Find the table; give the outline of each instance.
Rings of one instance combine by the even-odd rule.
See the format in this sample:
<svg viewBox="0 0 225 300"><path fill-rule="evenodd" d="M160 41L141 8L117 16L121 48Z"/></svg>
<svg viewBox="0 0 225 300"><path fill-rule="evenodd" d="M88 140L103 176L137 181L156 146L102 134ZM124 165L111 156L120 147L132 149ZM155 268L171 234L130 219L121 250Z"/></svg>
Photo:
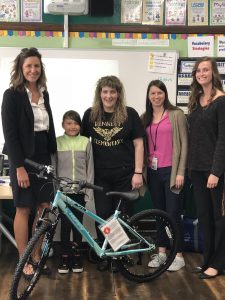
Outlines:
<svg viewBox="0 0 225 300"><path fill-rule="evenodd" d="M16 242L14 238L5 226L4 227L3 220L9 221L8 222L12 223L12 219L11 219L6 215L4 213L2 209L2 202L3 200L7 200L11 201L13 199L11 187L8 185L1 185L0 183L0 252L1 254L2 246L2 234L4 234L15 247L17 247ZM0 179L3 180L7 180L10 178L7 176L1 176Z"/></svg>

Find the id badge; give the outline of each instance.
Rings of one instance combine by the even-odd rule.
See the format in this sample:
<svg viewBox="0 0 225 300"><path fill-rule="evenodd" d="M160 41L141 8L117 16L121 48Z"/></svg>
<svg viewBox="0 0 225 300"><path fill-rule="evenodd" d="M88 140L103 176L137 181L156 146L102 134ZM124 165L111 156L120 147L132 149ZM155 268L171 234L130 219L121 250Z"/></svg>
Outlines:
<svg viewBox="0 0 225 300"><path fill-rule="evenodd" d="M154 170L157 170L157 159L158 158L154 157L152 159L152 164L151 168Z"/></svg>

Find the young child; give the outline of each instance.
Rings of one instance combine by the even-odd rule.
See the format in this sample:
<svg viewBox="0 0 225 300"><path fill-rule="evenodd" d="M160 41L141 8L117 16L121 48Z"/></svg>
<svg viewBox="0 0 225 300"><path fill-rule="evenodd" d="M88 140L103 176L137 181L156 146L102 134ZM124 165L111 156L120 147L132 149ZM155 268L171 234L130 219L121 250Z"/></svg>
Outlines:
<svg viewBox="0 0 225 300"><path fill-rule="evenodd" d="M62 126L65 131L64 135L57 138L57 152L55 162L57 176L69 178L73 180L85 180L91 183L94 181L94 172L92 146L88 138L80 135L81 123L81 119L78 113L72 110L66 112L63 116ZM58 267L58 272L62 274L67 274L71 268L73 272L83 272L83 264L80 251L82 242L82 237L72 225L66 217L62 214L61 225L61 256L60 263ZM69 197L76 200L80 204L84 206L86 201L93 200L93 191L89 189L86 190L84 195L75 195L73 190L69 191L67 187L67 193ZM73 208L70 209L75 213L76 217L82 222L83 214ZM70 242L71 229L73 233L73 242Z"/></svg>

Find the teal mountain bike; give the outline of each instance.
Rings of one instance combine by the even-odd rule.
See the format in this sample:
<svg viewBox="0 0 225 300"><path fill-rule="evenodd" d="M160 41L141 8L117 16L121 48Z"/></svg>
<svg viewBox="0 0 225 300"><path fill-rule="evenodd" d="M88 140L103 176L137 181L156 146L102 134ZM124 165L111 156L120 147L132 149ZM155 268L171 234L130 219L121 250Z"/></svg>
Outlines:
<svg viewBox="0 0 225 300"><path fill-rule="evenodd" d="M79 231L92 250L101 258L112 260L116 264L119 271L125 278L139 283L150 281L156 278L166 271L174 259L177 251L177 228L175 222L164 211L153 209L141 211L130 218L124 218L119 209L121 200L134 201L139 197L139 192L136 190L125 192L114 191L106 193L107 197L113 197L119 200L118 206L111 218L105 220L101 218L93 212L82 206L75 201L69 198L69 194L63 193L64 187L73 187L76 194L81 193L84 188L88 188L104 192L102 187L97 186L84 181L73 181L67 178L59 178L55 177L53 167L41 165L27 159L24 161L35 169L38 177L52 180L57 188L54 200L49 209L44 209L42 215L37 222L35 231L27 246L25 251L18 263L15 271L10 289L9 296L9 300L23 299L27 299L34 288L41 275L46 263L50 249L51 249L56 228L62 214L66 215L75 228ZM83 225L69 209L73 207L98 223L101 230L105 238L102 246L94 239ZM148 266L151 257L158 253L158 247L162 239L167 242L167 259L157 267L153 268ZM30 263L33 257L37 257L35 251L41 259L35 264L34 273L28 278L23 276L23 272L24 266Z"/></svg>

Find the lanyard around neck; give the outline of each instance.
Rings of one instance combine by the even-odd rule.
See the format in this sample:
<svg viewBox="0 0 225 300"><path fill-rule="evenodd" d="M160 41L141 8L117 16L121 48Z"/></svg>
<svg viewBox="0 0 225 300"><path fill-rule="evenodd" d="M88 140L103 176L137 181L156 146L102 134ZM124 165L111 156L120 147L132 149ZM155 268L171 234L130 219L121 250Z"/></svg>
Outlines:
<svg viewBox="0 0 225 300"><path fill-rule="evenodd" d="M150 136L153 146L154 152L156 149L156 144L157 138L158 128L162 120L164 112L165 112L165 108L162 113L161 117L157 125L155 133L155 141L153 141L153 138L151 130L152 122L150 125L149 132Z"/></svg>

